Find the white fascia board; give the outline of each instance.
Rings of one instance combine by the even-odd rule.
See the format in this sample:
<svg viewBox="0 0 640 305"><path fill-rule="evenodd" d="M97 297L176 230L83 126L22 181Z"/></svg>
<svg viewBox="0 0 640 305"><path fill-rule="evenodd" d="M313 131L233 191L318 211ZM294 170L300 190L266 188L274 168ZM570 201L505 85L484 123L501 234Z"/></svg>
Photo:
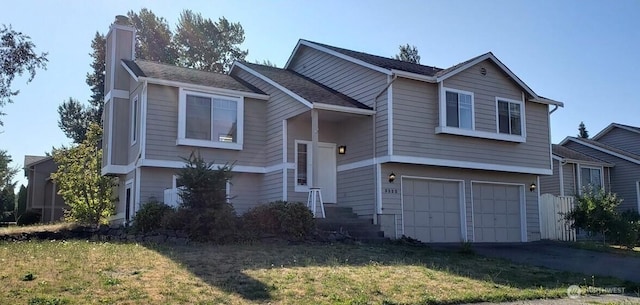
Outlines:
<svg viewBox="0 0 640 305"><path fill-rule="evenodd" d="M506 165L464 161L417 157L406 156L393 155L395 156L385 156L377 159L380 163L400 163L439 166L462 168L509 172L530 174L539 175L552 175L552 170L549 168L538 168Z"/></svg>
<svg viewBox="0 0 640 305"><path fill-rule="evenodd" d="M178 169L185 167L185 162L181 161L162 160L148 159L140 159L138 167L151 167L174 168ZM265 167L255 166L233 165L232 172L257 173L265 173ZM213 164L213 168L221 167L225 166L225 164Z"/></svg>
<svg viewBox="0 0 640 305"><path fill-rule="evenodd" d="M572 141L581 145L597 150L602 152L619 158L630 162L636 164L640 165L640 160L627 156L623 155L601 147L587 143L578 139L568 137L560 143L560 145L564 145L567 141Z"/></svg>
<svg viewBox="0 0 640 305"><path fill-rule="evenodd" d="M393 74L403 78L415 80L422 81L430 83L437 83L437 79L435 77L418 74L401 70L392 69L391 71Z"/></svg>
<svg viewBox="0 0 640 305"><path fill-rule="evenodd" d="M138 81L138 76L128 67L122 59L121 61L121 65L130 75L137 83Z"/></svg>
<svg viewBox="0 0 640 305"><path fill-rule="evenodd" d="M335 51L308 41L300 40L285 67L286 70L290 62L295 55L295 53L299 48L300 44L317 50L334 56L353 63L373 70L382 73L386 75L392 75L392 72L388 69L382 68L378 66L370 64L361 60L352 57Z"/></svg>
<svg viewBox="0 0 640 305"><path fill-rule="evenodd" d="M139 81L146 81L150 84L162 85L176 87L198 91L203 91L209 93L215 93L223 95L240 96L264 100L269 100L269 95L260 94L256 93L220 88L207 86L174 81L154 78L144 77L138 77Z"/></svg>
<svg viewBox="0 0 640 305"><path fill-rule="evenodd" d="M279 84L271 79L244 65L242 63L236 62L233 67L237 67L264 81L282 91L286 94L310 108L313 108L313 104L285 87Z"/></svg>
<svg viewBox="0 0 640 305"><path fill-rule="evenodd" d="M112 165L110 164L103 167L102 167L101 171L101 175L113 174L120 175L124 175L129 173L132 169L130 166L122 165Z"/></svg>
<svg viewBox="0 0 640 305"><path fill-rule="evenodd" d="M342 106L326 104L322 103L313 103L312 106L313 109L333 111L340 112L365 115L371 116L369 115L373 115L377 112L373 111L375 110L357 108L351 107Z"/></svg>
<svg viewBox="0 0 640 305"><path fill-rule="evenodd" d="M564 107L564 103L550 99L537 97L528 100L529 102L533 102L542 104L555 105L560 107Z"/></svg>

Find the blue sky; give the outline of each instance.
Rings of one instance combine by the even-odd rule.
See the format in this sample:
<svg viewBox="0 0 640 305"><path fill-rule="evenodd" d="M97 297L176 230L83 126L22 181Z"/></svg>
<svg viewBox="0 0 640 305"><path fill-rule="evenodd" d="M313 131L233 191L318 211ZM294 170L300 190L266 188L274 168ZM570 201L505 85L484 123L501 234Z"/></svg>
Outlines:
<svg viewBox="0 0 640 305"><path fill-rule="evenodd" d="M5 4L0 12L0 22L31 36L39 51L49 52L48 70L39 72L32 83L25 85L25 78L14 81L14 88L21 91L12 104L4 107L4 127L0 127L0 149L6 149L15 161L13 165L22 167L25 154L41 155L55 147L70 143L57 126L57 106L70 96L86 102L91 94L84 78L90 70L90 43L96 31L105 33L116 15L145 7L166 18L173 29L182 9L190 9L214 20L221 16L243 25L246 38L243 48L249 50L248 61L267 60L283 67L299 38L383 56L392 56L397 53L398 45L408 43L416 46L422 58L421 63L444 68L486 52L491 51L518 76L540 95L564 102L566 106L552 114L552 141L557 143L567 136L576 134L578 124L583 120L592 136L612 122L640 126L640 98L635 94L640 82L640 0L602 1L509 1L333 1L237 1L40 1L20 0ZM18 183L27 183L20 173Z"/></svg>

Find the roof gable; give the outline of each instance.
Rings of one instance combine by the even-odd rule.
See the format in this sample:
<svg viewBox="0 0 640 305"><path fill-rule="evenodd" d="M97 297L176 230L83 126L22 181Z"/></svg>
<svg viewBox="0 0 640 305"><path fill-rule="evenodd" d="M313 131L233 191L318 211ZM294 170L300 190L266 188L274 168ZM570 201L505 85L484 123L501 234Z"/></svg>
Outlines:
<svg viewBox="0 0 640 305"><path fill-rule="evenodd" d="M614 165L609 163L608 163L599 159L589 156L574 150L560 145L552 144L552 151L553 155L564 159L569 162L578 163L583 162L594 163L610 167Z"/></svg>
<svg viewBox="0 0 640 305"><path fill-rule="evenodd" d="M371 108L350 97L317 82L294 71L256 64L235 62L231 70L238 68L242 69L267 82L309 107L316 108L318 104L322 104L340 107L367 110L371 110Z"/></svg>
<svg viewBox="0 0 640 305"><path fill-rule="evenodd" d="M616 157L636 164L640 165L640 156L614 147L589 139L578 138L574 137L566 137L559 145L564 145L570 141L602 152Z"/></svg>
<svg viewBox="0 0 640 305"><path fill-rule="evenodd" d="M640 138L640 128L638 127L616 123L611 123L604 129L594 136L594 137L591 138L596 141L610 132L614 129L617 128L623 129L637 134L638 134Z"/></svg>
<svg viewBox="0 0 640 305"><path fill-rule="evenodd" d="M505 65L490 52L481 55L470 59L445 69L424 65L406 62L390 58L349 50L306 40L300 39L285 66L285 70L289 67L301 47L309 47L332 55L365 67L390 75L396 74L396 75L435 83L440 82L485 60L491 60L508 76L532 98L528 99L533 102L563 106L562 102L557 101L539 96L519 78Z"/></svg>

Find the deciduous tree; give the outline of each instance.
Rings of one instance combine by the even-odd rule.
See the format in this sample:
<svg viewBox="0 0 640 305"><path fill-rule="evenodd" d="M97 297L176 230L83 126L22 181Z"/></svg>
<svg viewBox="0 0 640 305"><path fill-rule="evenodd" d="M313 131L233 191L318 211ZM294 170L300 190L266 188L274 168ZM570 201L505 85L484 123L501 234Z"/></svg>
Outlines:
<svg viewBox="0 0 640 305"><path fill-rule="evenodd" d="M70 208L65 214L66 220L96 225L102 223L107 223L114 210L114 204L113 189L117 184L114 178L101 175L102 150L97 147L101 137L101 128L96 124L91 124L88 129L86 139L81 143L73 147L54 150L53 157L59 168L52 176L59 188L59 193Z"/></svg>
<svg viewBox="0 0 640 305"><path fill-rule="evenodd" d="M41 53L39 56L35 51L36 46L31 40L29 36L14 30L10 27L3 25L0 29L0 108L12 101L11 97L18 94L19 90L13 91L11 88L12 83L16 76L20 76L25 72L29 73L29 77L27 83L32 81L36 74L37 69L46 69L47 57L47 53ZM4 125L0 119L0 126ZM0 111L0 116L5 114Z"/></svg>

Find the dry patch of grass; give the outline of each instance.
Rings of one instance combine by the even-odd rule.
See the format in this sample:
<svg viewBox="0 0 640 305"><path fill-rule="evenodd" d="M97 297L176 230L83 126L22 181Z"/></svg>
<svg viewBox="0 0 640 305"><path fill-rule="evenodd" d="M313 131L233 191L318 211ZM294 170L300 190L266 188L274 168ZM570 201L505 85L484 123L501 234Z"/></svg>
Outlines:
<svg viewBox="0 0 640 305"><path fill-rule="evenodd" d="M54 232L74 229L79 225L72 223L62 222L64 223L48 224L38 224L30 226L16 226L6 227L0 228L0 235L7 235L25 233L48 232Z"/></svg>
<svg viewBox="0 0 640 305"><path fill-rule="evenodd" d="M33 241L29 242L0 242L0 304L256 304L260 303L285 304L423 304L513 300L564 297L569 285L584 282L584 276L534 267L514 264L505 261L402 245L301 245L267 244L215 246L211 245L194 245L183 247L147 247L136 244L120 244L79 241ZM604 286L621 286L623 282L613 279L596 279L596 284Z"/></svg>

